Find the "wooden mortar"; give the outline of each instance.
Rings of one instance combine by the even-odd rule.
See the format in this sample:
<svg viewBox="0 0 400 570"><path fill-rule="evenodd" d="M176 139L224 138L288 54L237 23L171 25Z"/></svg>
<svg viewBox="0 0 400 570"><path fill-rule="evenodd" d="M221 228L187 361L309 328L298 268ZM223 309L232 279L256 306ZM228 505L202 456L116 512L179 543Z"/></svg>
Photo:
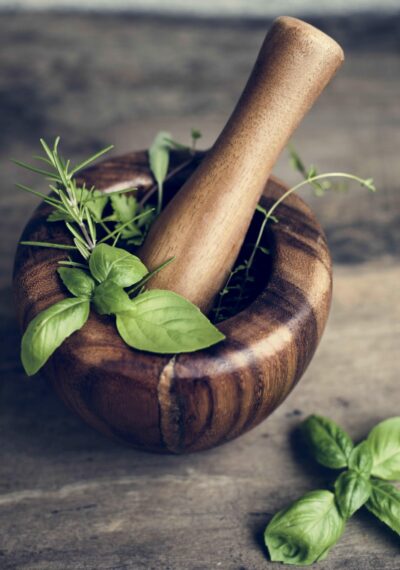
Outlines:
<svg viewBox="0 0 400 570"><path fill-rule="evenodd" d="M320 340L328 315L331 296L331 263L324 233L309 208L297 196L293 195L275 211L280 223L271 225L267 245L273 250L257 267L257 281L260 293L244 311L219 324L227 339L218 345L195 353L170 357L136 351L128 347L118 335L113 318L99 316L93 311L84 327L66 340L45 365L43 372L67 405L98 431L145 450L177 454L207 449L233 439L260 423L284 400L304 372ZM22 330L35 315L67 295L56 272L58 261L66 257L62 251L20 246L15 257L14 290ZM83 178L100 189L107 190L133 185L143 190L153 185L146 152L138 152L105 161L85 172ZM63 223L45 223L50 207L41 203L26 226L21 239L66 243L69 237ZM200 152L184 172L170 180L166 186L167 199L174 195L202 159ZM268 208L287 187L272 177L265 188L260 204ZM172 152L171 169L187 158Z"/></svg>

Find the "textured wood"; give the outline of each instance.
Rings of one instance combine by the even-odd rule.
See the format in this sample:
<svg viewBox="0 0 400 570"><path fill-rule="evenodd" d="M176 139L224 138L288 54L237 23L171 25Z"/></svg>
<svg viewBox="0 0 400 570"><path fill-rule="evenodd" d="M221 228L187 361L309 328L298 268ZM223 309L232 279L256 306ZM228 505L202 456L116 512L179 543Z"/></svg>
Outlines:
<svg viewBox="0 0 400 570"><path fill-rule="evenodd" d="M265 244L272 246L273 254L259 268L257 277L262 291L248 308L219 325L227 338L223 343L209 349L171 358L132 350L119 338L112 317L101 317L93 312L83 329L73 334L54 354L44 368L44 372L65 402L93 427L106 434L123 440L143 449L177 453L196 451L218 445L236 437L261 422L281 403L302 375L312 356L321 337L329 311L331 291L331 267L329 253L323 232L308 207L297 196L293 196L275 212L281 221L272 227L269 239ZM14 288L18 310L23 328L40 311L66 296L56 272L57 261L66 257L61 251L20 246L17 252L14 277ZM84 177L86 182L106 191L117 187L135 185L140 191L151 183L146 154L136 153L110 160L90 169ZM63 224L45 224L50 207L41 204L23 233L23 240L67 242L68 236ZM262 202L268 208L286 188L272 178L266 187ZM181 182L172 178L165 190L170 197L177 191ZM186 170L187 177L203 156L201 152ZM179 162L178 154L171 163Z"/></svg>
<svg viewBox="0 0 400 570"><path fill-rule="evenodd" d="M175 262L148 282L149 288L170 289L186 297L205 311L209 309L215 296L224 284L237 257L265 184L278 157L296 127L318 97L343 61L343 51L333 39L305 22L290 17L281 17L274 22L265 39L250 77L236 107L221 134L201 165L155 222L139 254L149 268L153 269L169 258L175 257Z"/></svg>

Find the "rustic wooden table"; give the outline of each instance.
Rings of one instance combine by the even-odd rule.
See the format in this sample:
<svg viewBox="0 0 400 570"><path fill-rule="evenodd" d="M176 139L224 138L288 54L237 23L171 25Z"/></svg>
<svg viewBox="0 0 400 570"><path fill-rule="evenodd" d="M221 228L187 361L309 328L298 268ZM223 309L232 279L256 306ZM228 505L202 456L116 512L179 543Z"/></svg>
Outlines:
<svg viewBox="0 0 400 570"><path fill-rule="evenodd" d="M57 570L87 569L258 570L273 568L263 547L262 532L274 512L308 490L330 484L330 473L315 466L305 455L296 431L302 419L314 412L328 415L345 427L356 440L364 437L375 422L399 413L400 263L399 155L400 141L400 60L396 52L398 41L388 21L385 33L368 37L354 25L357 41L350 42L347 65L300 128L294 140L305 160L317 164L320 170L346 170L374 177L380 192L373 197L355 187L349 194L310 199L326 229L335 261L333 307L327 330L314 360L297 388L269 420L247 435L221 448L192 456L166 457L141 453L102 438L67 411L40 377L27 380L18 361L19 337L12 302L10 275L16 239L35 201L13 189L14 180L34 183L30 176L18 171L7 161L12 155L25 160L35 153L39 136L63 135L67 155L78 156L115 140L118 152L147 146L156 131L165 127L183 139L191 125L203 129L205 147L213 141L241 89L267 25L215 25L114 18L10 14L1 18L1 65L0 86L3 113L0 146L3 179L1 187L0 324L2 332L0 402L0 569ZM317 566L323 570L343 569L394 570L400 567L399 538L362 511L349 522L346 532L327 560ZM289 182L296 179L283 158L276 171Z"/></svg>

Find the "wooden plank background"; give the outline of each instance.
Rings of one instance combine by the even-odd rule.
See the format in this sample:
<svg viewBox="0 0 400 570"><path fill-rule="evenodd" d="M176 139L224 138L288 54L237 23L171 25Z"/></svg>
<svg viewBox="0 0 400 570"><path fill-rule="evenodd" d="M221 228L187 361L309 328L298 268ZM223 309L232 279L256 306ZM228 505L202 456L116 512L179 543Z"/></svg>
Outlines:
<svg viewBox="0 0 400 570"><path fill-rule="evenodd" d="M328 327L317 354L297 388L269 420L247 435L216 450L185 457L165 457L142 453L103 439L65 409L41 378L26 379L19 362L19 336L12 304L10 279L15 243L35 200L13 188L14 181L42 184L8 162L12 156L27 160L38 150L38 137L61 135L66 155L77 158L112 142L118 152L147 147L156 131L166 128L183 141L192 125L204 132L203 147L213 142L239 95L268 25L264 23L213 23L112 16L3 14L0 19L1 183L0 302L2 341L0 399L0 568L32 570L106 569L255 570L274 567L268 560L262 542L262 532L273 513L309 489L328 486L332 480L329 471L315 467L300 445L297 430L302 419L315 412L330 416L344 426L357 441L379 420L399 413L400 263L400 205L398 180L400 176L400 71L398 18L319 21L347 47L347 63L297 132L294 141L305 162L316 164L320 171L343 170L374 177L380 192L374 196L354 187L345 195L328 195L322 199L306 194L326 229L335 263L333 307ZM317 566L323 570L398 569L400 565L399 539L365 512L351 519L345 534L326 561ZM297 178L283 156L275 173L293 183Z"/></svg>

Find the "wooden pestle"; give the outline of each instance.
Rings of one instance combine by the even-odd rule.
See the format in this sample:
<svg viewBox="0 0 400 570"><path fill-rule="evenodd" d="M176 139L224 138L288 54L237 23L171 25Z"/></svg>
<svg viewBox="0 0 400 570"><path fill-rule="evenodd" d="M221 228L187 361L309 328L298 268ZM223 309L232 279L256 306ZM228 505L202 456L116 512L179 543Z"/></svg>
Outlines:
<svg viewBox="0 0 400 570"><path fill-rule="evenodd" d="M200 165L156 220L139 254L147 266L152 269L174 256L175 260L147 283L149 288L169 289L184 296L206 312L210 307L215 296L224 284L236 259L254 213L255 208L274 164L295 129L344 60L343 50L333 39L307 23L291 17L279 17L273 24L265 39L247 84L233 112L221 134Z"/></svg>

